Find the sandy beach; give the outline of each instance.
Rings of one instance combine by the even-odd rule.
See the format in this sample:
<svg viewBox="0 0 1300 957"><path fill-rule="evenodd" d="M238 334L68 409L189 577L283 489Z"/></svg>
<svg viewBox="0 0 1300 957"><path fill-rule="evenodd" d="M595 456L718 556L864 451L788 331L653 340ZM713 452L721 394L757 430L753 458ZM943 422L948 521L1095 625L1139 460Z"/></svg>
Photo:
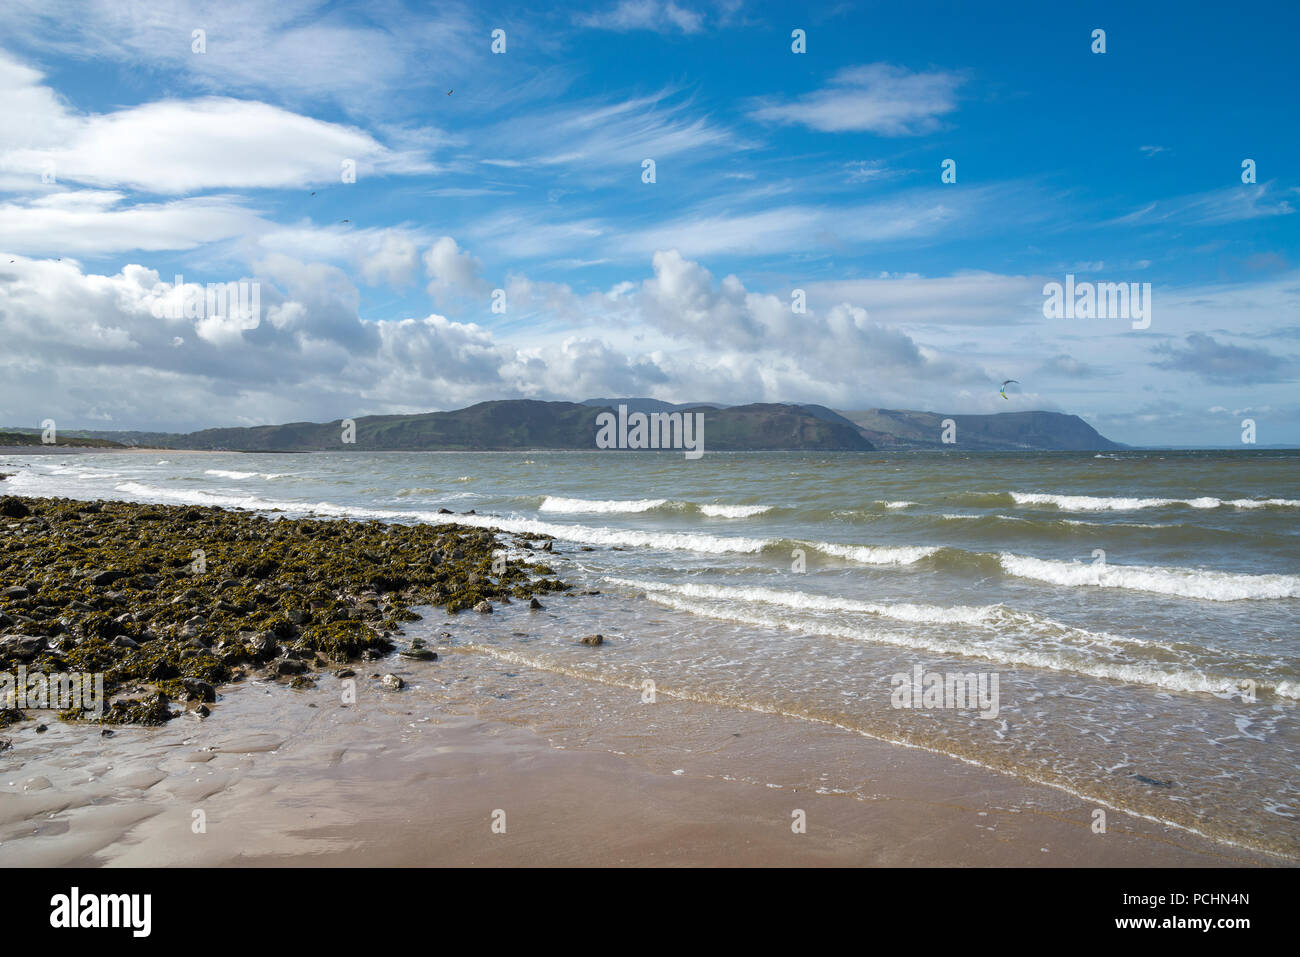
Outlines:
<svg viewBox="0 0 1300 957"><path fill-rule="evenodd" d="M437 866L543 865L714 866L1184 866L1273 865L1285 862L1113 811L1105 834L1092 832L1093 807L1059 791L917 750L888 745L842 730L660 697L653 718L641 740L589 741L579 748L563 734L450 710L443 686L495 665L480 655L452 655L437 662L408 662L396 670L409 684L395 693L361 673L355 705L341 703L341 681L327 676L312 690L254 681L228 687L210 719L186 715L161 728L120 727L108 738L91 726L50 722L42 734L31 723L3 734L14 746L0 756L0 865L215 866L240 865ZM869 799L818 791L817 780L847 766L871 786ZM791 829L798 810L806 813L806 833ZM707 744L685 750L684 740Z"/></svg>

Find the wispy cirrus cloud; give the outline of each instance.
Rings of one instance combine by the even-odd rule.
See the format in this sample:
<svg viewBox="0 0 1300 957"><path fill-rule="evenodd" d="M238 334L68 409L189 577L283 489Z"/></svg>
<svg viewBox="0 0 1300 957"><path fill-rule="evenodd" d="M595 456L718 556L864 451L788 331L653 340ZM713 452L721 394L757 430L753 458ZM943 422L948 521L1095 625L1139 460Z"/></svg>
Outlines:
<svg viewBox="0 0 1300 957"><path fill-rule="evenodd" d="M352 110L387 109L394 88L440 84L466 72L476 56L486 54L485 32L469 5L453 0L411 16L400 3L369 5L362 14L350 13L322 0L282 0L270 6L257 0L170 0L164 4L94 0L74 5L43 0L9 0L0 7L0 32L9 43L44 53L105 60L153 70L169 69L195 90L237 92L301 105L326 100ZM194 52L193 31L204 30L205 52ZM436 62L436 71L419 67Z"/></svg>
<svg viewBox="0 0 1300 957"><path fill-rule="evenodd" d="M957 90L964 80L958 73L945 71L913 72L884 62L841 69L823 88L796 98L782 101L774 98L756 100L751 108L751 116L765 122L805 126L823 132L869 132L891 137L916 136L938 129L942 117L957 109Z"/></svg>
<svg viewBox="0 0 1300 957"><path fill-rule="evenodd" d="M622 32L646 30L662 33L678 32L692 34L701 32L704 27L704 17L701 13L670 0L621 0L616 5L602 10L575 16L573 21L583 27Z"/></svg>
<svg viewBox="0 0 1300 957"><path fill-rule="evenodd" d="M1100 226L1169 224L1174 225L1214 225L1291 214L1296 211L1293 201L1279 194L1272 181L1264 183L1232 185L1213 190L1152 201L1129 213L1103 222Z"/></svg>

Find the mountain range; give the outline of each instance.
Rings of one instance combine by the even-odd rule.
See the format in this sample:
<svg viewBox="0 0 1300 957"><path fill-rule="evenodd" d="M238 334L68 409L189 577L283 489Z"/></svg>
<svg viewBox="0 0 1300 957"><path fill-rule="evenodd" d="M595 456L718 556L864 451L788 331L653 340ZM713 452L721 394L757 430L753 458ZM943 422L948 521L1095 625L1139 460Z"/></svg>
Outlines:
<svg viewBox="0 0 1300 957"><path fill-rule="evenodd" d="M282 451L374 450L393 451L450 450L594 449L601 414L625 407L627 414L702 413L705 451L794 450L849 451L894 450L1112 450L1126 447L1105 438L1076 415L1044 411L973 415L882 409L840 412L815 404L764 403L730 406L713 403L673 403L643 398L590 399L580 403L531 400L486 401L460 410L414 414L364 416L354 420L354 443L346 442L345 421L207 429L187 434L154 432L72 430L59 433L60 444L98 444L183 450ZM16 441L1 444L29 444L35 429L9 429Z"/></svg>

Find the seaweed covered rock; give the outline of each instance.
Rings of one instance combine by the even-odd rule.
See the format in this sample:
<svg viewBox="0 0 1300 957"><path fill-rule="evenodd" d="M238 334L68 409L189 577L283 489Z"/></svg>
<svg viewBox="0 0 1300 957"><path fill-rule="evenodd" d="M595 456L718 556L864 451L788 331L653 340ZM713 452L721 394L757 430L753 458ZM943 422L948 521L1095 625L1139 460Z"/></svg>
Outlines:
<svg viewBox="0 0 1300 957"><path fill-rule="evenodd" d="M173 701L198 710L215 699L222 685L253 673L306 688L311 670L359 659L377 659L393 651L400 623L420 619L412 605L435 605L451 613L569 589L547 566L518 559L502 560L501 531L476 527L284 518L206 507L5 497L0 502L0 620L0 670L102 673L107 701L102 714L64 713L66 720L101 719L108 723L160 724L175 716ZM29 717L18 709L0 714L0 726ZM433 653L413 644L407 656L428 660ZM529 535L515 538L533 544L545 537Z"/></svg>

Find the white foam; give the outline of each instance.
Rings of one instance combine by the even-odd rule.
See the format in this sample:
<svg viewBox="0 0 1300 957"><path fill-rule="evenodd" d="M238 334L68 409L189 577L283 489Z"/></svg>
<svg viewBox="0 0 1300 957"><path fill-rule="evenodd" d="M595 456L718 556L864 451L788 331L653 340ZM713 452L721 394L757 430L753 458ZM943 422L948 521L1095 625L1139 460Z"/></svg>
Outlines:
<svg viewBox="0 0 1300 957"><path fill-rule="evenodd" d="M1150 497L1113 497L1011 492L1012 497L1018 505L1049 505L1065 511L1123 511L1182 505L1198 509L1210 509L1222 507L1247 508L1276 507L1300 507L1300 500L1275 498L1267 499L1239 499L1225 500L1217 497L1207 496L1185 499Z"/></svg>
<svg viewBox="0 0 1300 957"><path fill-rule="evenodd" d="M193 504L208 504L302 515L312 514L351 518L461 525L549 535L561 540L585 544L613 546L636 546L714 554L759 552L771 543L765 539L715 536L690 533L671 533L552 523L534 519L486 515L446 515L428 511L411 511L340 505L328 502L311 503L269 500L253 496L224 495L196 490L177 490L128 482L117 486L117 491L145 498L161 498Z"/></svg>
<svg viewBox="0 0 1300 957"><path fill-rule="evenodd" d="M592 500L547 496L538 509L543 512L588 513L638 513L661 507L667 503L667 499L613 500Z"/></svg>
<svg viewBox="0 0 1300 957"><path fill-rule="evenodd" d="M231 470L211 469L207 469L204 474L240 481L261 476L260 477L266 480L271 480L283 477L290 473L267 473L247 472Z"/></svg>
<svg viewBox="0 0 1300 957"><path fill-rule="evenodd" d="M647 593L647 597L658 604L693 615L772 629L908 648L939 654L975 658L1152 686L1172 691L1209 693L1225 697L1240 694L1241 679L1206 674L1196 669L1163 666L1156 663L1125 663L1100 660L1083 649L1065 648L1044 649L1017 643L1008 636L985 640L985 632L977 633L970 642L932 635L867 629L819 621L807 621L755 613L749 610L692 603L661 591ZM1276 695L1293 699L1300 697L1300 684L1284 680L1268 686Z"/></svg>
<svg viewBox="0 0 1300 957"><path fill-rule="evenodd" d="M796 609L832 612L858 612L901 621L924 623L940 623L988 624L1002 619L1000 606L943 606L902 603L882 604L829 595L761 587L737 587L690 583L679 584L609 577L604 581L647 591L666 592L686 597L770 604Z"/></svg>
<svg viewBox="0 0 1300 957"><path fill-rule="evenodd" d="M877 546L847 545L831 543L813 543L812 547L826 554L863 564L876 565L911 565L941 550L938 546Z"/></svg>
<svg viewBox="0 0 1300 957"><path fill-rule="evenodd" d="M1118 588L1215 601L1230 601L1256 599L1280 599L1300 597L1300 576L1275 574L1256 575L1175 567L1093 564L1034 558L1002 552L999 557L1003 570L1011 575L1070 587L1089 587Z"/></svg>
<svg viewBox="0 0 1300 957"><path fill-rule="evenodd" d="M771 506L751 505L713 505L708 504L699 506L702 514L709 517L736 518L744 518L762 514L771 510Z"/></svg>

